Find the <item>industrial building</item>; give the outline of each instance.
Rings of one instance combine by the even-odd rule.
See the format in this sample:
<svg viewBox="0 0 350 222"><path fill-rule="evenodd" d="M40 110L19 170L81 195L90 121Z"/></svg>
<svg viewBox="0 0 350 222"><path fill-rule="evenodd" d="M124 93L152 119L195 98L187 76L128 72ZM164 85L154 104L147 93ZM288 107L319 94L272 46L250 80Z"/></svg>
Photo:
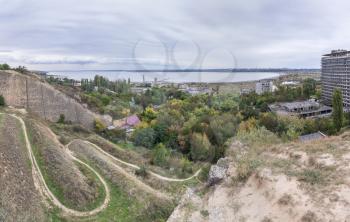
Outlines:
<svg viewBox="0 0 350 222"><path fill-rule="evenodd" d="M277 103L269 105L269 109L279 115L298 116L296 117L307 118L318 118L330 116L332 112L332 108L328 106L320 104L320 103L313 100L309 100L305 101L292 102L282 103Z"/></svg>
<svg viewBox="0 0 350 222"><path fill-rule="evenodd" d="M327 105L332 105L332 98L333 92L337 87L342 91L343 97L343 104L346 110L350 108L350 51L344 50L334 50L329 54L323 55L322 60L322 72L321 76L322 86L322 98L323 102Z"/></svg>

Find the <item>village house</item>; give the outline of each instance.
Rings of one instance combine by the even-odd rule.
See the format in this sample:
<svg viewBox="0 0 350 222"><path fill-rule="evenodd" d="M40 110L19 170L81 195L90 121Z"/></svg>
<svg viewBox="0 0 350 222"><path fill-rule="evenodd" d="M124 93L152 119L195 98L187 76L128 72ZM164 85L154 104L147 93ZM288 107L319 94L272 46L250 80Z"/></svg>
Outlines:
<svg viewBox="0 0 350 222"><path fill-rule="evenodd" d="M113 121L113 126L111 126L111 129L124 129L130 132L141 122L137 115L133 115L126 117L122 119L116 120Z"/></svg>

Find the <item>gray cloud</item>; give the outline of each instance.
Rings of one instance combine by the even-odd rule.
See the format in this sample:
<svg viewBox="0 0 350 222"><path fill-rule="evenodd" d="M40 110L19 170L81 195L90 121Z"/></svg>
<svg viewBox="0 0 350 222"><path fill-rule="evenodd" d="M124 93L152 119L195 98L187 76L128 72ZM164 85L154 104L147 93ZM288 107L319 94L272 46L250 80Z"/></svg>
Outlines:
<svg viewBox="0 0 350 222"><path fill-rule="evenodd" d="M196 0L192 1L180 0L151 0L147 1L137 0L33 0L0 0L1 5L0 12L0 62L7 62L13 65L25 65L34 69L130 69L142 67L149 68L176 67L210 68L245 67L319 67L321 55L335 48L350 48L350 32L349 28L350 14L346 12L350 5L348 1L340 1L312 0L279 1L267 0L234 1L230 0Z"/></svg>

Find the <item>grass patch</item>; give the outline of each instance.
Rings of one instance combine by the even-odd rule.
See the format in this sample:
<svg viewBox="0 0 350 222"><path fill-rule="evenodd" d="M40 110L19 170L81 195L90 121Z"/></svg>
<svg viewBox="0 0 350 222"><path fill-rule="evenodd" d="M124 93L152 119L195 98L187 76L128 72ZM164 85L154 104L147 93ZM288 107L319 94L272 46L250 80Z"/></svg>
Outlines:
<svg viewBox="0 0 350 222"><path fill-rule="evenodd" d="M4 114L0 114L0 127L2 127L3 122L3 118Z"/></svg>
<svg viewBox="0 0 350 222"><path fill-rule="evenodd" d="M94 183L98 183L97 188L98 186L98 196L95 200L84 207L85 210L90 210L94 209L103 204L104 201L106 196L106 192L102 183L98 178L97 175L85 166L77 162L74 163L78 166L78 168L82 173L83 175L87 177L90 182Z"/></svg>
<svg viewBox="0 0 350 222"><path fill-rule="evenodd" d="M247 155L239 159L239 160L237 163L237 179L240 181L246 181L255 171L262 163L261 162L256 155L252 156Z"/></svg>
<svg viewBox="0 0 350 222"><path fill-rule="evenodd" d="M106 183L110 189L111 198L110 202L105 210L94 216L89 217L85 218L66 218L67 221L82 222L131 222L138 221L149 222L166 221L175 206L166 206L159 204L155 203L155 201L149 201L151 202L150 206L146 207L144 202L140 202L134 197L123 191L122 188L113 183L111 180L105 178ZM96 164L95 164L90 161L83 158L84 162L88 164L96 170L99 174L103 175L103 174ZM51 216L55 216L54 214Z"/></svg>
<svg viewBox="0 0 350 222"><path fill-rule="evenodd" d="M298 180L301 181L308 183L312 185L319 184L323 184L325 181L324 175L321 170L317 169L306 169L302 171L301 172L297 173Z"/></svg>
<svg viewBox="0 0 350 222"><path fill-rule="evenodd" d="M84 166L80 164L77 164L78 168L83 174L83 175L87 177L91 183L98 183L98 197L92 202L85 206L77 206L71 201L66 198L65 197L64 191L62 187L58 185L49 173L42 153L37 144L34 140L33 136L32 127L28 127L31 124L27 124L27 128L27 132L32 148L32 150L45 181L50 190L61 203L67 207L73 209L83 211L91 210L95 208L102 203L106 194L105 193L102 183L98 179L96 175Z"/></svg>

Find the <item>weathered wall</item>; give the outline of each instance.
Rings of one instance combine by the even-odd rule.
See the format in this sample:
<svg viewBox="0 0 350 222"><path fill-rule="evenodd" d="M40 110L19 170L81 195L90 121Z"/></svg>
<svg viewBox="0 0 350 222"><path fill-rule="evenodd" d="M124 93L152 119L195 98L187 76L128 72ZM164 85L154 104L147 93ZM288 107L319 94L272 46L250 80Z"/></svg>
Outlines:
<svg viewBox="0 0 350 222"><path fill-rule="evenodd" d="M61 114L64 114L67 121L79 124L89 129L92 129L94 120L96 118L102 118L100 116L83 107L80 103L62 93L46 83L43 83L39 80L33 77L24 75L14 72L0 72L0 92L4 97L7 105L19 108L24 108L29 112L49 121L56 122Z"/></svg>

